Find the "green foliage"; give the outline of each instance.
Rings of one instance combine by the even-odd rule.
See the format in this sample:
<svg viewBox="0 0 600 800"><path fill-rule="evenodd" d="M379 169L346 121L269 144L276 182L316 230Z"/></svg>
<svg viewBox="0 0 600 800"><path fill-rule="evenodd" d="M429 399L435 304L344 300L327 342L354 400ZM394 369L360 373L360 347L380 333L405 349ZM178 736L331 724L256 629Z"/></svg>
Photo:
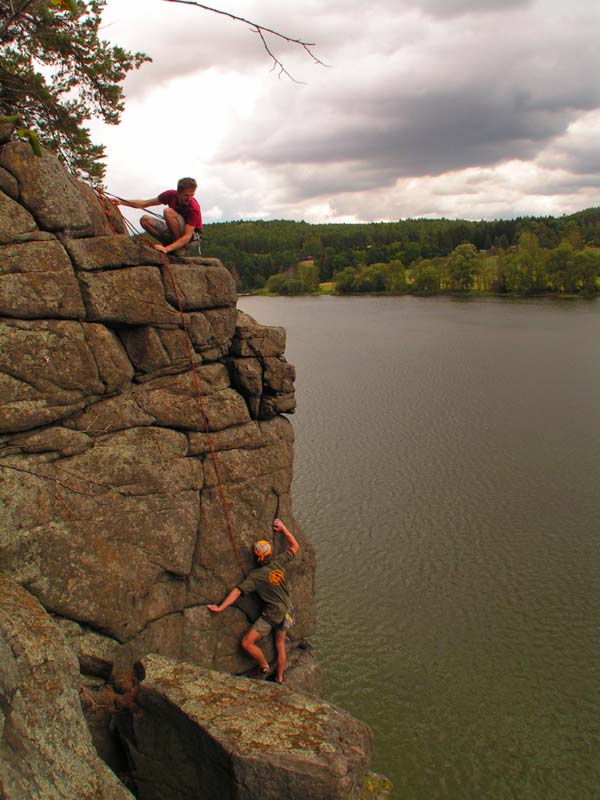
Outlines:
<svg viewBox="0 0 600 800"><path fill-rule="evenodd" d="M303 293L310 293L316 291L319 286L319 270L315 261L300 261L295 268L295 276L301 283Z"/></svg>
<svg viewBox="0 0 600 800"><path fill-rule="evenodd" d="M572 292L576 291L577 278L575 267L575 260L576 252L572 244L568 241L562 241L559 246L550 251L547 260L546 269L547 275L551 288L557 291L568 292Z"/></svg>
<svg viewBox="0 0 600 800"><path fill-rule="evenodd" d="M33 152L40 158L42 155L41 145L37 133L29 129L16 127L21 123L20 115L16 114L11 116L0 115L0 126L10 126L12 134L16 135L19 139L25 139L29 142Z"/></svg>
<svg viewBox="0 0 600 800"><path fill-rule="evenodd" d="M281 287L287 282L287 277L283 274L279 273L268 278L266 282L265 287L268 292L276 294L280 292Z"/></svg>
<svg viewBox="0 0 600 800"><path fill-rule="evenodd" d="M16 129L16 135L19 137L24 138L28 140L34 154L41 158L42 155L41 145L39 139L39 138L36 132L29 129L22 129Z"/></svg>
<svg viewBox="0 0 600 800"><path fill-rule="evenodd" d="M412 289L414 294L425 296L431 296L439 293L441 280L440 277L440 272L436 265L430 261L424 260L416 264L412 272Z"/></svg>
<svg viewBox="0 0 600 800"><path fill-rule="evenodd" d="M359 272L355 279L355 291L362 293L381 293L385 291L386 287L386 273L384 264L374 263L369 266L363 268Z"/></svg>
<svg viewBox="0 0 600 800"><path fill-rule="evenodd" d="M306 293L303 285L301 280L294 278L286 280L279 289L279 295L301 295Z"/></svg>
<svg viewBox="0 0 600 800"><path fill-rule="evenodd" d="M366 293L388 293L397 294L405 292L407 286L404 266L401 261L397 260L388 264L382 263L375 263L368 266L357 267L348 267L334 275L336 290L337 294Z"/></svg>
<svg viewBox="0 0 600 800"><path fill-rule="evenodd" d="M265 285L267 292L282 295L297 295L317 292L319 287L318 276L318 271L315 264L302 263L296 269L297 275L292 277L279 273L268 278Z"/></svg>
<svg viewBox="0 0 600 800"><path fill-rule="evenodd" d="M600 275L600 248L589 248L577 252L575 256L575 270L579 278L581 290L584 296L589 297L595 296L598 291L598 278Z"/></svg>
<svg viewBox="0 0 600 800"><path fill-rule="evenodd" d="M355 292L355 281L359 271L353 267L347 267L339 273L334 274L335 287L338 294L350 294Z"/></svg>
<svg viewBox="0 0 600 800"><path fill-rule="evenodd" d="M231 268L235 266L240 276L242 290L261 288L275 273L292 275L303 284L303 292L311 291L319 277L310 279L304 270L317 269L321 280L335 280L338 294L369 292L435 294L441 292L491 292L523 295L551 292L572 293L591 296L597 292L597 253L600 246L600 209L590 209L571 216L473 222L457 220L405 220L387 223L310 225L306 223L281 220L208 224L205 254L219 257ZM300 262L302 258L311 256L315 261Z"/></svg>
<svg viewBox="0 0 600 800"><path fill-rule="evenodd" d="M109 45L97 36L105 0L13 0L10 4L3 2L5 9L0 20L0 115L18 115L26 129L41 138L45 145L54 150L73 172L97 182L102 180L105 168L101 161L104 156L104 147L93 144L84 122L95 116L110 124L117 124L123 109L122 83L127 73L150 59L142 53L131 53L119 47ZM24 134L34 147L35 141L28 132Z"/></svg>
<svg viewBox="0 0 600 800"><path fill-rule="evenodd" d="M455 248L448 260L448 270L451 288L460 291L469 291L473 285L478 262L477 249L473 244L461 244Z"/></svg>
<svg viewBox="0 0 600 800"><path fill-rule="evenodd" d="M385 274L385 287L386 291L392 294L401 294L407 292L407 287L406 270L401 260L393 260L386 265Z"/></svg>

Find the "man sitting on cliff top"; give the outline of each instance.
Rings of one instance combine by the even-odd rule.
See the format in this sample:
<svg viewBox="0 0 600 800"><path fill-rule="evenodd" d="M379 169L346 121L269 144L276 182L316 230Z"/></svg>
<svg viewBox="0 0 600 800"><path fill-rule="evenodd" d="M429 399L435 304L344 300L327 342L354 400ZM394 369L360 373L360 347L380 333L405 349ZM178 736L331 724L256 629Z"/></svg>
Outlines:
<svg viewBox="0 0 600 800"><path fill-rule="evenodd" d="M120 204L134 208L143 209L158 205L166 205L163 220L155 216L143 215L139 222L146 231L161 243L153 245L158 251L166 254L181 249L193 240L199 241L199 233L202 228L202 220L200 204L193 198L198 184L194 178L185 177L178 181L177 190L166 190L154 198L147 200L120 200Z"/></svg>
<svg viewBox="0 0 600 800"><path fill-rule="evenodd" d="M299 549L299 544L293 535L279 519L274 519L273 529L282 533L288 542L288 549L272 559L272 545L268 542L263 540L255 542L254 553L259 565L235 588L230 592L220 605L207 605L210 611L218 613L235 603L240 595L255 591L264 603L262 614L251 627L242 639L241 646L259 665L250 673L251 677L266 678L270 669L263 652L258 645L259 640L273 631L276 654L276 682L283 683L287 660L285 643L286 633L293 623L293 608L286 578L286 565L293 560Z"/></svg>

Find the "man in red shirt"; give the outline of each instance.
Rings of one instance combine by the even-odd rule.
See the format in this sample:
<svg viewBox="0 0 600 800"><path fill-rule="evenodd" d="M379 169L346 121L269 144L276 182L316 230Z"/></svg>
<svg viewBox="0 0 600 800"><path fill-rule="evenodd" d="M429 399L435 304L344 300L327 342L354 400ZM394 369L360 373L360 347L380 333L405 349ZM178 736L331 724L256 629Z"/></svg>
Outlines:
<svg viewBox="0 0 600 800"><path fill-rule="evenodd" d="M158 251L167 254L180 249L194 240L199 241L199 233L202 228L202 219L200 205L194 198L197 184L194 178L185 177L178 181L177 190L168 190L149 200L120 200L121 204L134 208L143 209L158 205L167 205L164 214L164 220L155 216L143 215L139 222L146 231L161 243L153 245Z"/></svg>

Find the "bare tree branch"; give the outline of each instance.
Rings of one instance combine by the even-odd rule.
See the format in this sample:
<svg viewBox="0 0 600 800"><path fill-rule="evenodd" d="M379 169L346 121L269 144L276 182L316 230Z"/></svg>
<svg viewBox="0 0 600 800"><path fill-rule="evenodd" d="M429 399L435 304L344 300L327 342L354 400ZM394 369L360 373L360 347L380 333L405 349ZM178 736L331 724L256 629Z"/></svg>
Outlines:
<svg viewBox="0 0 600 800"><path fill-rule="evenodd" d="M284 67L282 63L273 53L270 49L267 43L262 29L258 28L253 28L254 32L260 36L264 48L267 53L273 60L271 71L273 71L279 68L278 75L279 79L283 75L285 75L295 83L305 84L305 82L296 80Z"/></svg>
<svg viewBox="0 0 600 800"><path fill-rule="evenodd" d="M272 70L278 70L278 77L285 75L291 80L296 83L304 83L294 79L281 62L270 49L265 38L265 34L270 34L292 44L296 44L303 48L315 64L325 67L329 66L322 61L312 52L311 48L315 46L315 43L307 42L299 38L295 38L268 27L228 12L200 3L195 0L163 0L163 2L168 2L195 6L201 9L225 16L235 21L244 23L250 26L252 31L259 35L265 50L273 62Z"/></svg>

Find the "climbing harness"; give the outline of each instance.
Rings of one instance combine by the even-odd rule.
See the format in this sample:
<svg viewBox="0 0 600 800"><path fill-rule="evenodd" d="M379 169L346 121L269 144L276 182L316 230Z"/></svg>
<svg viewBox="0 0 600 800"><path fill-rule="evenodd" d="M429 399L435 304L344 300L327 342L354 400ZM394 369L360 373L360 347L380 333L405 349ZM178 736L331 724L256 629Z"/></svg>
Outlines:
<svg viewBox="0 0 600 800"><path fill-rule="evenodd" d="M162 264L169 278L176 300L181 322L181 328L184 336L193 382L195 399L201 416L218 487L229 537L241 572L245 573L244 565L234 535L227 500L220 474L217 454L209 428L209 421L202 398L191 339L188 330L188 324L183 309L180 292L166 254L160 253ZM100 200L113 232L116 232L107 204L115 208L130 231L137 235L141 233L126 219L116 204L108 198L108 193L99 189L94 189ZM112 195L117 200L122 199Z"/></svg>

